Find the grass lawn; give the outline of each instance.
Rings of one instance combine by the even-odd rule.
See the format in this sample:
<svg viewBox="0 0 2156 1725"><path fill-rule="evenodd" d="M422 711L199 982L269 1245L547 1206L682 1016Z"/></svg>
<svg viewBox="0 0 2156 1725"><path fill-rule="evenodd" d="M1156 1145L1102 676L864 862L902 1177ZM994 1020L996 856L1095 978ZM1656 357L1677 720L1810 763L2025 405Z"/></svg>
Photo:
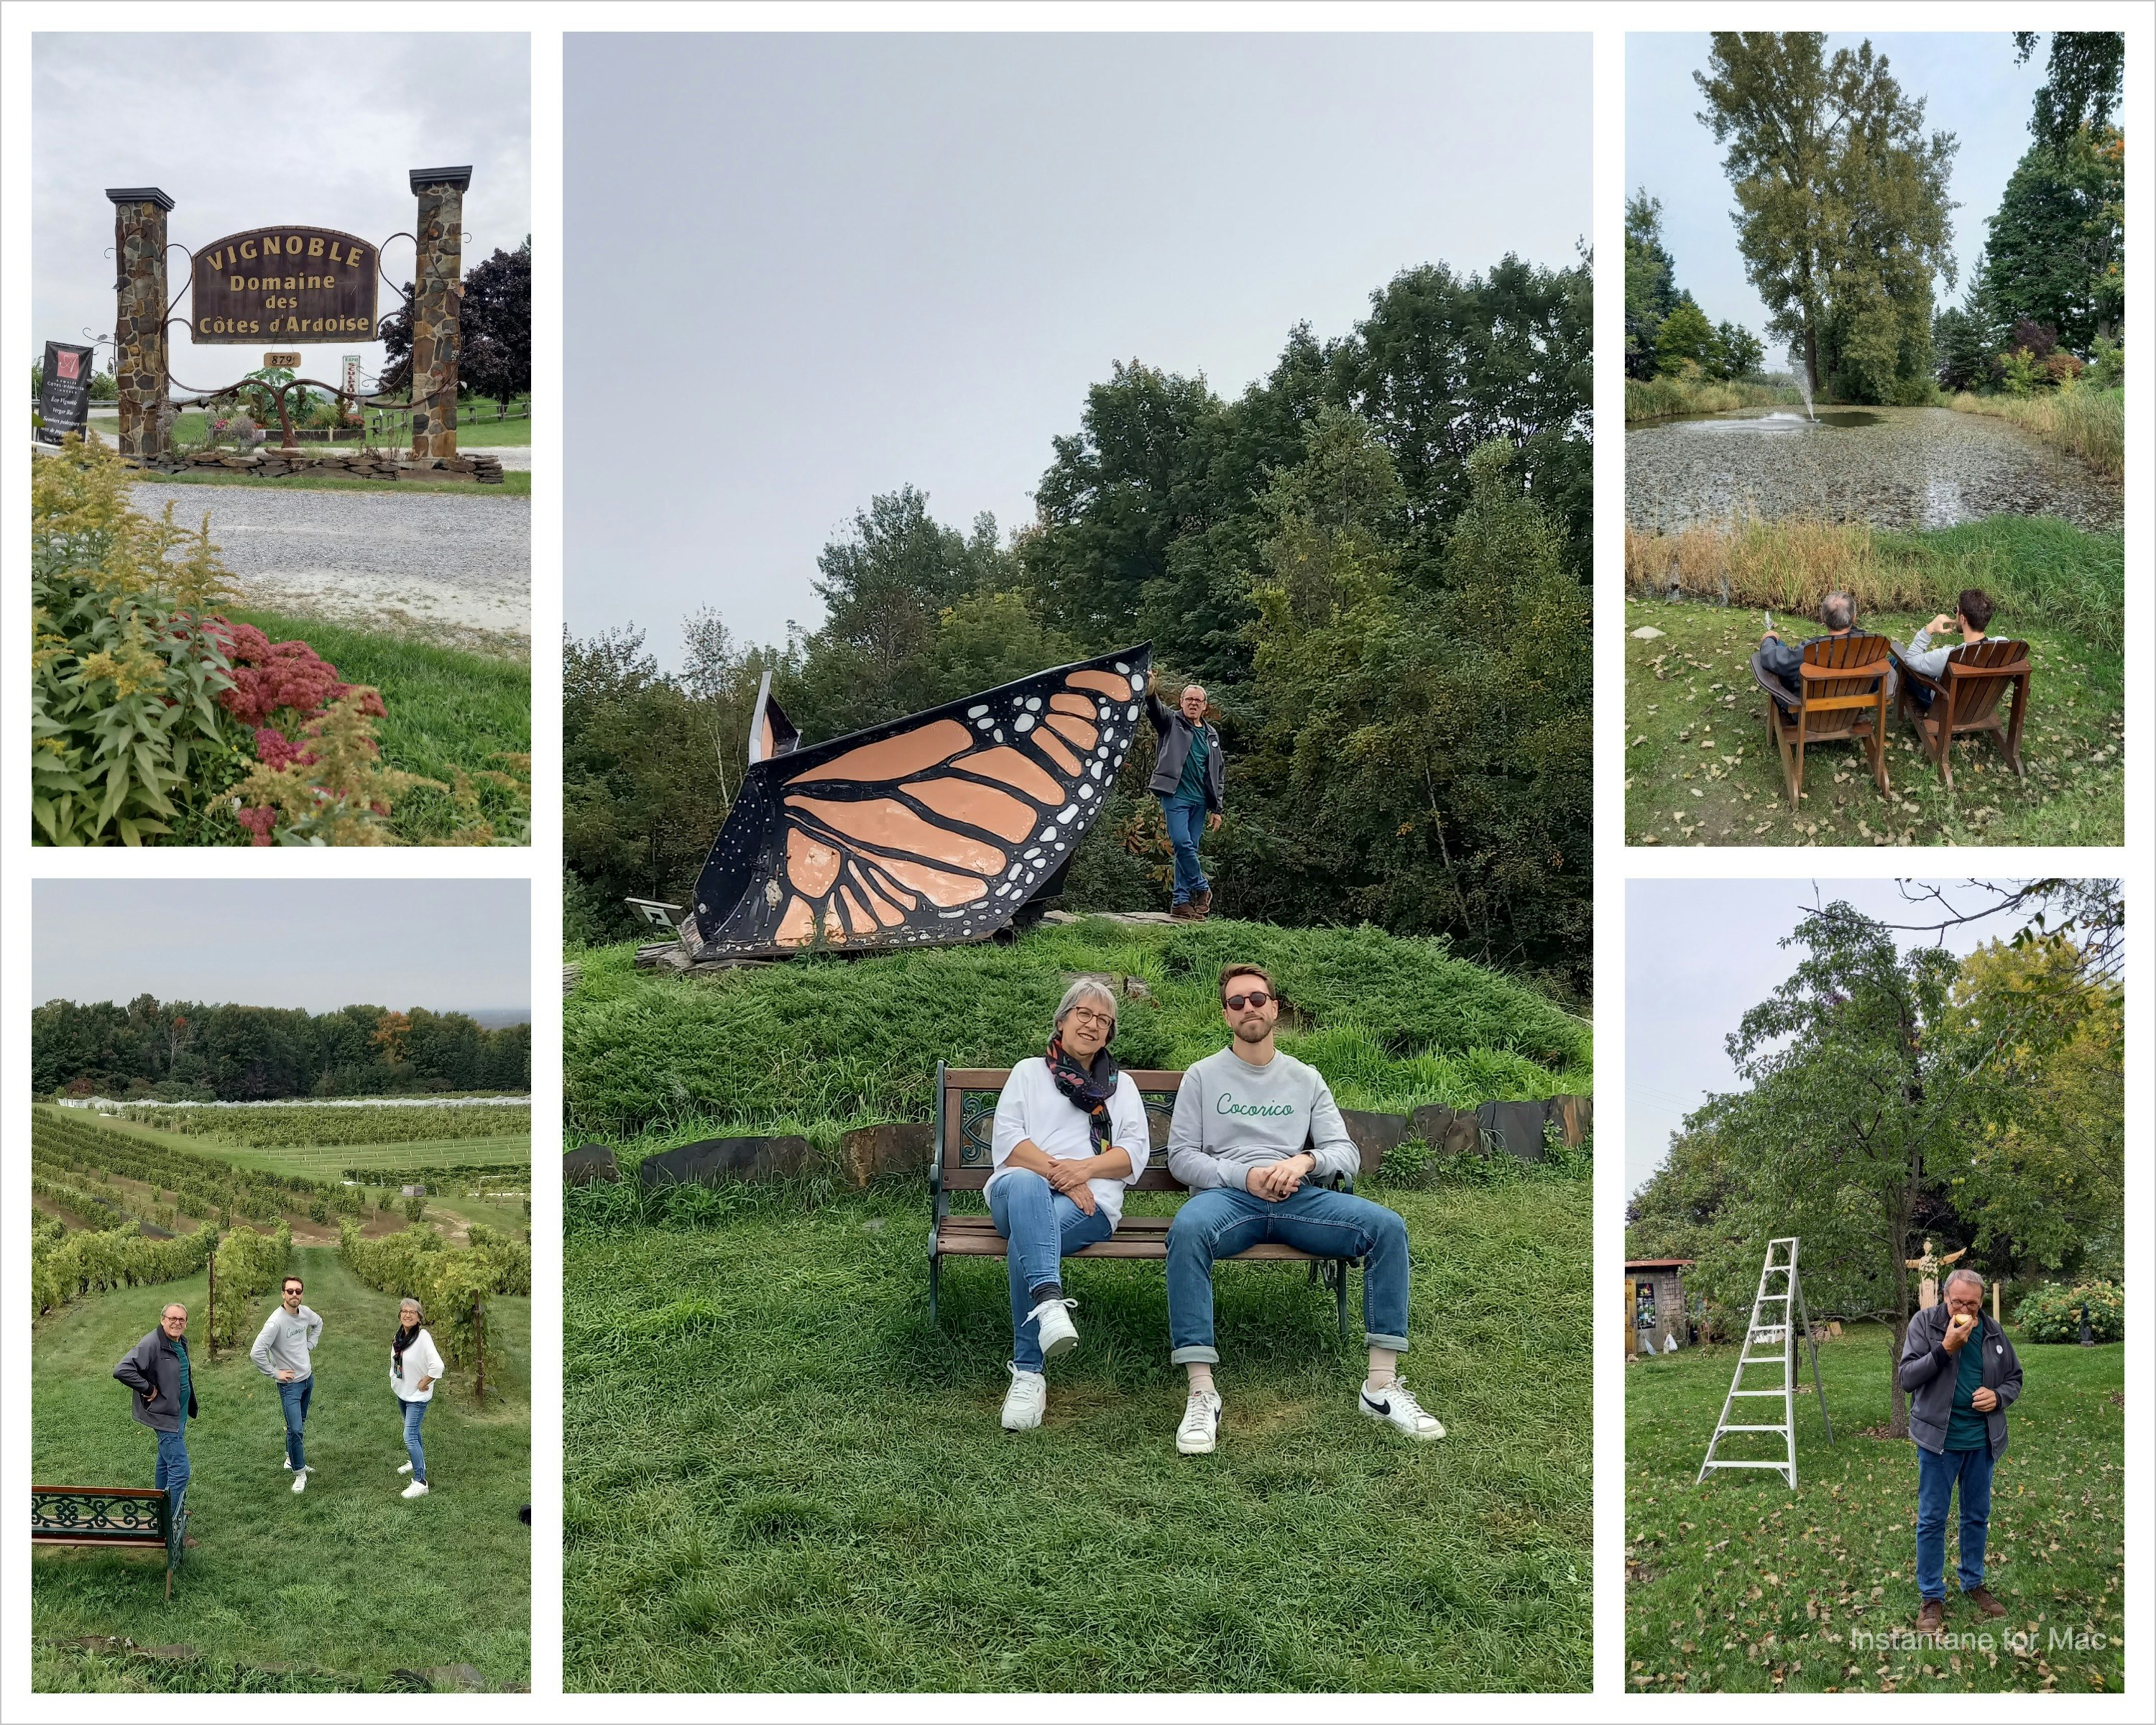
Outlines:
<svg viewBox="0 0 2156 1725"><path fill-rule="evenodd" d="M1217 1279L1225 1416L1219 1452L1194 1459L1174 1452L1183 1374L1168 1364L1162 1266L1108 1261L1065 1266L1084 1340L1052 1373L1047 1424L1024 1435L998 1429L1010 1337L1004 1265L987 1259L946 1266L940 1327L927 1320L926 1187L911 1182L821 1204L796 1188L697 1193L717 1226L609 1225L621 1188L572 1192L565 1247L565 1686L572 1691L1300 1691L1476 1689L1586 1691L1590 1682L1589 1181L1544 1178L1480 1189L1373 1192L1407 1217L1417 1258L1409 1378L1450 1428L1444 1441L1417 1446L1356 1414L1362 1348L1339 1343L1330 1299L1289 1266L1224 1266Z"/></svg>
<svg viewBox="0 0 2156 1725"><path fill-rule="evenodd" d="M529 1301L501 1297L489 1302L488 1404L474 1408L469 1371L452 1370L424 1423L432 1495L401 1500L403 1441L386 1369L396 1301L353 1281L333 1250L300 1250L295 1256L310 1303L326 1319L308 1432L311 1487L295 1498L282 1465L282 1420L273 1385L239 1353L193 1358L202 1418L189 1427L193 1538L168 1606L157 1558L95 1551L40 1549L31 1558L32 1683L38 1691L391 1689L414 1686L406 1673L469 1663L495 1686L523 1686L529 1681L531 1539L517 1513L530 1496ZM38 1483L149 1486L155 1440L129 1417L128 1394L109 1374L170 1299L202 1309L205 1277L90 1297L38 1322L32 1340L33 1473ZM114 1636L162 1651L155 1659L90 1640Z"/></svg>
<svg viewBox="0 0 2156 1725"><path fill-rule="evenodd" d="M1735 1364L1732 1347L1702 1348L1627 1368L1627 1687L1650 1692L2020 1691L2117 1692L2123 1684L2123 1347L2035 1346L2015 1337L2024 1369L2024 1393L2010 1413L2010 1445L1994 1475L1985 1584L2009 1609L2005 1619L1987 1620L1962 1601L1953 1584L1958 1512L1948 1526L1947 1631L1959 1645L1860 1649L1853 1638L1912 1630L1919 1603L1914 1579L1915 1449L1908 1440L1869 1435L1887 1423L1889 1330L1866 1325L1821 1348L1820 1359L1836 1440L1830 1446L1810 1394L1797 1402L1799 1490L1793 1495L1774 1473L1719 1474L1693 1486Z"/></svg>
<svg viewBox="0 0 2156 1725"><path fill-rule="evenodd" d="M1748 669L1763 625L1758 608L1628 598L1626 607L1626 843L1635 845L2118 845L2123 842L2123 664L2117 651L2098 651L2053 627L2003 619L2015 637L2029 641L2035 665L2030 716L2020 742L2025 778L2016 778L1993 741L1963 739L1953 746L1956 790L1948 793L1907 722L1889 713L1889 798L1880 796L1860 746L1844 742L1807 749L1804 799L1794 814L1788 804L1779 752L1765 723L1766 699ZM1873 611L1861 623L1904 644L1927 616ZM1663 631L1657 639L1632 638L1643 625ZM1778 626L1800 626L1777 612Z"/></svg>
<svg viewBox="0 0 2156 1725"><path fill-rule="evenodd" d="M231 620L254 624L273 640L301 639L315 648L346 682L375 685L382 693L388 716L375 725L385 764L449 784L459 767L469 773L505 770L506 763L489 757L501 753L528 754L531 747L531 675L528 660L487 655L312 619L249 611L232 611ZM396 799L392 825L400 839L421 844L449 839L459 824L459 814L449 793L415 789ZM517 815L517 799L505 788L480 787L480 809L500 829ZM223 842L247 842L248 835L228 820L218 822ZM215 836L180 842L221 842Z"/></svg>

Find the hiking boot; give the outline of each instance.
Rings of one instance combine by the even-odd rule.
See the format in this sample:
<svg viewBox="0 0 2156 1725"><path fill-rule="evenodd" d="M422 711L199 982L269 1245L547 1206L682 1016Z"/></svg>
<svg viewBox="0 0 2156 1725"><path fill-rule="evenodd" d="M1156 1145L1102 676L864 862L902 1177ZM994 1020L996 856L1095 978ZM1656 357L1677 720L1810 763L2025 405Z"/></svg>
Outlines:
<svg viewBox="0 0 2156 1725"><path fill-rule="evenodd" d="M1943 1630L1945 1614L1944 1600L1941 1599L1923 1600L1917 1621L1916 1629L1918 1635L1936 1635Z"/></svg>
<svg viewBox="0 0 2156 1725"><path fill-rule="evenodd" d="M1185 1414L1176 1434L1176 1448L1181 1455L1209 1454L1215 1449L1222 1401L1217 1392L1207 1390L1192 1390L1188 1396Z"/></svg>
<svg viewBox="0 0 2156 1725"><path fill-rule="evenodd" d="M1183 921L1197 920L1197 914L1188 901L1178 901L1172 904L1168 913L1172 920Z"/></svg>
<svg viewBox="0 0 2156 1725"><path fill-rule="evenodd" d="M1209 915L1213 896L1209 885L1194 895L1190 901L1190 906L1196 918L1202 920Z"/></svg>
<svg viewBox="0 0 2156 1725"><path fill-rule="evenodd" d="M1024 1371L1012 1365L1008 1368L1013 1379L1002 1409L1000 1422L1004 1430L1015 1431L1035 1429L1042 1424L1048 1387L1044 1373Z"/></svg>
<svg viewBox="0 0 2156 1725"><path fill-rule="evenodd" d="M1396 1378L1387 1388L1373 1394L1366 1386L1358 1394L1358 1407L1363 1414L1384 1422L1418 1440L1433 1440L1445 1436L1445 1428L1435 1416L1421 1409L1404 1383Z"/></svg>
<svg viewBox="0 0 2156 1725"><path fill-rule="evenodd" d="M1055 1360L1077 1346L1078 1335L1067 1311L1076 1303L1074 1300L1054 1297L1041 1301L1028 1315L1038 1326L1040 1344L1045 1360Z"/></svg>
<svg viewBox="0 0 2156 1725"><path fill-rule="evenodd" d="M1990 1593L1988 1589L1980 1584L1974 1588L1964 1589L1964 1597L1987 1616L1994 1618L2006 1615L2006 1607Z"/></svg>

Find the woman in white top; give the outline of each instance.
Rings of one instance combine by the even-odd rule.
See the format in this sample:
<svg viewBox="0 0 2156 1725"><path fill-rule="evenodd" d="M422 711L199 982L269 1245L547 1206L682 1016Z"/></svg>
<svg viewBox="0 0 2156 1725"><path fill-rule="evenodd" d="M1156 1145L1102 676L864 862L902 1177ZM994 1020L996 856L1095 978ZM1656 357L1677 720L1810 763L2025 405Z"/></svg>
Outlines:
<svg viewBox="0 0 2156 1725"><path fill-rule="evenodd" d="M423 1310L418 1300L408 1296L401 1302L398 1324L392 1345L392 1385L398 1402L408 1461L397 1471L413 1476L402 1496L409 1499L428 1494L426 1464L421 1441L421 1425L435 1384L444 1370L444 1363L424 1322Z"/></svg>
<svg viewBox="0 0 2156 1725"><path fill-rule="evenodd" d="M1013 1381L1000 1415L1004 1430L1038 1428L1046 1402L1045 1361L1068 1352L1078 1341L1059 1277L1061 1257L1110 1237L1120 1219L1123 1191L1143 1173L1151 1142L1143 1104L1134 1081L1120 1072L1106 1050L1116 1029L1116 999L1100 982L1081 978L1062 997L1045 1057L1029 1059L1014 1068L994 1112L992 1156L996 1168L984 1190L996 1229L1006 1238L1014 1333Z"/></svg>

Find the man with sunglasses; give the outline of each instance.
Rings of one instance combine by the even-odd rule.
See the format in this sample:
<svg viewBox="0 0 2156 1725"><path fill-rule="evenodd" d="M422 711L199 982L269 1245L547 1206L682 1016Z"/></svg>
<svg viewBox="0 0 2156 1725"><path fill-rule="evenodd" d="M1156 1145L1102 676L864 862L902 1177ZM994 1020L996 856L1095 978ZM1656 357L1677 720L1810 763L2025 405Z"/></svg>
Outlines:
<svg viewBox="0 0 2156 1725"><path fill-rule="evenodd" d="M1240 964L1225 968L1219 979L1223 1013L1233 1040L1185 1071L1168 1135L1168 1168L1193 1191L1168 1230L1167 1273L1173 1361L1187 1368L1189 1394L1176 1446L1183 1454L1210 1453L1216 1445L1223 1402L1214 1385L1213 1263L1272 1240L1318 1255L1362 1259L1368 1374L1358 1396L1359 1412L1421 1441L1442 1438L1444 1425L1421 1408L1397 1374L1397 1358L1406 1344L1410 1260L1405 1223L1390 1209L1331 1187L1333 1178L1358 1172L1359 1157L1322 1076L1275 1046L1279 993L1263 968Z"/></svg>

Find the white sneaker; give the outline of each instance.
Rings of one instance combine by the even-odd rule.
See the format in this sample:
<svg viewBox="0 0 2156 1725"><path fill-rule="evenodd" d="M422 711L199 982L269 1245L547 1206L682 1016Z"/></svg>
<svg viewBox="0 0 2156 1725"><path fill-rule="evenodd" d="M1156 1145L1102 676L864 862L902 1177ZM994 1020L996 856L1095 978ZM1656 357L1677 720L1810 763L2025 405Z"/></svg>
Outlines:
<svg viewBox="0 0 2156 1725"><path fill-rule="evenodd" d="M1047 1396L1047 1381L1043 1373L1021 1371L1014 1365L1007 1366L1013 1379L1002 1409L1000 1422L1004 1430L1014 1431L1037 1429L1042 1423Z"/></svg>
<svg viewBox="0 0 2156 1725"><path fill-rule="evenodd" d="M399 1475L408 1474L412 1471L413 1465L408 1460L404 1463L399 1466L396 1471Z"/></svg>
<svg viewBox="0 0 2156 1725"><path fill-rule="evenodd" d="M1215 1391L1192 1390L1188 1396L1185 1413L1176 1435L1176 1448L1180 1454L1191 1455L1212 1453L1215 1448L1222 1404L1221 1397Z"/></svg>
<svg viewBox="0 0 2156 1725"><path fill-rule="evenodd" d="M1358 1406L1363 1415L1385 1422L1418 1440L1434 1440L1445 1436L1445 1429L1437 1418L1423 1409L1403 1382L1397 1378L1386 1389L1373 1396L1366 1385L1358 1394Z"/></svg>
<svg viewBox="0 0 2156 1725"><path fill-rule="evenodd" d="M416 1498L427 1495L429 1491L429 1486L424 1481L415 1480L407 1486L400 1495L406 1499Z"/></svg>
<svg viewBox="0 0 2156 1725"><path fill-rule="evenodd" d="M1067 1311L1076 1303L1074 1299L1050 1298L1038 1304L1028 1316L1038 1324L1040 1341L1045 1360L1053 1361L1075 1348L1079 1337Z"/></svg>
<svg viewBox="0 0 2156 1725"><path fill-rule="evenodd" d="M306 1490L308 1470L303 1468L295 1471L295 1476L291 1490L295 1495L302 1493Z"/></svg>

